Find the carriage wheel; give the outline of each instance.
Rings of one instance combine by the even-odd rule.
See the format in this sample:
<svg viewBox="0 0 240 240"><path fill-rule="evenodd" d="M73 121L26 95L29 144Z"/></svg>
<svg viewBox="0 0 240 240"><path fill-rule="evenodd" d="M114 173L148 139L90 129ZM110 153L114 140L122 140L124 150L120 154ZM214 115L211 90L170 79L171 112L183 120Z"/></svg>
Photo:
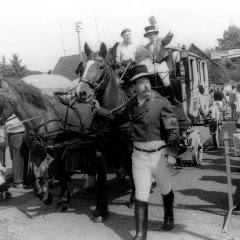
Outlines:
<svg viewBox="0 0 240 240"><path fill-rule="evenodd" d="M202 163L203 147L203 145L200 133L199 132L195 132L194 136L193 134L192 145L192 160L194 165L197 166L201 165Z"/></svg>
<svg viewBox="0 0 240 240"><path fill-rule="evenodd" d="M219 135L220 129L218 124L217 123L217 128L215 132L212 136L213 142L215 148L219 148Z"/></svg>

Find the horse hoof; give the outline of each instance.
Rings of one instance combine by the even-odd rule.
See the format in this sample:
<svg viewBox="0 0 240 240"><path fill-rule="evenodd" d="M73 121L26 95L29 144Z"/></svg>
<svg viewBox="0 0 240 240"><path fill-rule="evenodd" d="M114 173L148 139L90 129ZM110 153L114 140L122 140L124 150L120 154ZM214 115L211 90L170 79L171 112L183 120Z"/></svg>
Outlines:
<svg viewBox="0 0 240 240"><path fill-rule="evenodd" d="M93 216L93 222L97 223L101 223L106 221L108 217L108 215L104 216L106 215L101 215L97 216Z"/></svg>
<svg viewBox="0 0 240 240"><path fill-rule="evenodd" d="M45 205L51 205L53 201L53 196L50 192L47 197L43 202Z"/></svg>
<svg viewBox="0 0 240 240"><path fill-rule="evenodd" d="M101 214L100 212L95 210L93 214L93 222L97 223L101 223L106 221L109 215L109 212L104 213L106 214Z"/></svg>
<svg viewBox="0 0 240 240"><path fill-rule="evenodd" d="M58 203L57 206L56 212L66 212L69 208L70 204L68 203Z"/></svg>

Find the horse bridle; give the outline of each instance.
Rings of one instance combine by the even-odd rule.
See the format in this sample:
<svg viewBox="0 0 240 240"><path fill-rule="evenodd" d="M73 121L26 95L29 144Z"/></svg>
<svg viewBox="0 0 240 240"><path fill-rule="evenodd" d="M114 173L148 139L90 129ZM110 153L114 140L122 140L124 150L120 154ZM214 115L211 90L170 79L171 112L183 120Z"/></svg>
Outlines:
<svg viewBox="0 0 240 240"><path fill-rule="evenodd" d="M93 93L93 95L92 95L87 99L86 103L98 98L99 100L100 92L100 91L107 82L105 79L107 79L108 74L109 76L110 70L107 62L103 60L100 60L94 59L94 61L97 61L104 65L103 72L102 70L102 75L99 80L97 85L96 86L91 82L89 82L86 78L80 77L79 83L81 82L85 83L92 89Z"/></svg>

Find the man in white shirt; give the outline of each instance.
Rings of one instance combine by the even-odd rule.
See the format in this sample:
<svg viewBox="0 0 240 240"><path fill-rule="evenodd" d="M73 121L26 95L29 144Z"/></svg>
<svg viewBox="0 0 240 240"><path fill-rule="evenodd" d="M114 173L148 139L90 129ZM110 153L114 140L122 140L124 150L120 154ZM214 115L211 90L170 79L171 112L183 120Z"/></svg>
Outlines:
<svg viewBox="0 0 240 240"><path fill-rule="evenodd" d="M121 35L123 39L123 42L118 45L116 52L116 62L118 65L122 65L126 67L129 61L135 61L135 55L137 46L136 44L132 42L131 32L132 31L128 28L122 30Z"/></svg>
<svg viewBox="0 0 240 240"><path fill-rule="evenodd" d="M21 188L25 187L24 186L24 160L22 156L21 157L21 153L20 149L22 145L24 136L25 134L25 127L17 117L14 113L7 121L6 123L7 127L7 131L9 144L9 149L12 161L12 165L13 177L14 187Z"/></svg>

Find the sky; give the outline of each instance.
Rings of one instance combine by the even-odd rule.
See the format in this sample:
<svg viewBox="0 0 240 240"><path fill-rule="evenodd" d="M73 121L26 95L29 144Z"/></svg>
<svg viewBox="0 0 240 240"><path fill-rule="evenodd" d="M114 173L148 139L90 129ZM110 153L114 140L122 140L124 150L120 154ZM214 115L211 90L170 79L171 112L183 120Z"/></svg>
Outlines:
<svg viewBox="0 0 240 240"><path fill-rule="evenodd" d="M80 33L81 50L83 51L83 46L86 41L93 51L99 50L100 42L104 42L108 48L112 47L116 42L122 41L120 34L122 30L127 27L132 30L132 37L135 42L141 44L147 44L147 39L143 37L145 27L149 25L148 18L153 15L156 17L159 31L159 37L164 37L170 30L174 35L171 46L184 45L188 46L192 42L203 50L207 48L213 48L218 45L217 38L222 38L223 32L228 29L230 24L234 24L240 27L240 1L238 0L168 0L53 0L0 0L1 5L0 10L0 56L4 55L9 62L13 54L17 54L22 61L22 64L26 65L29 70L35 70L45 72L54 68L60 57L78 54L79 50L78 39L74 23L81 22L82 29Z"/></svg>

